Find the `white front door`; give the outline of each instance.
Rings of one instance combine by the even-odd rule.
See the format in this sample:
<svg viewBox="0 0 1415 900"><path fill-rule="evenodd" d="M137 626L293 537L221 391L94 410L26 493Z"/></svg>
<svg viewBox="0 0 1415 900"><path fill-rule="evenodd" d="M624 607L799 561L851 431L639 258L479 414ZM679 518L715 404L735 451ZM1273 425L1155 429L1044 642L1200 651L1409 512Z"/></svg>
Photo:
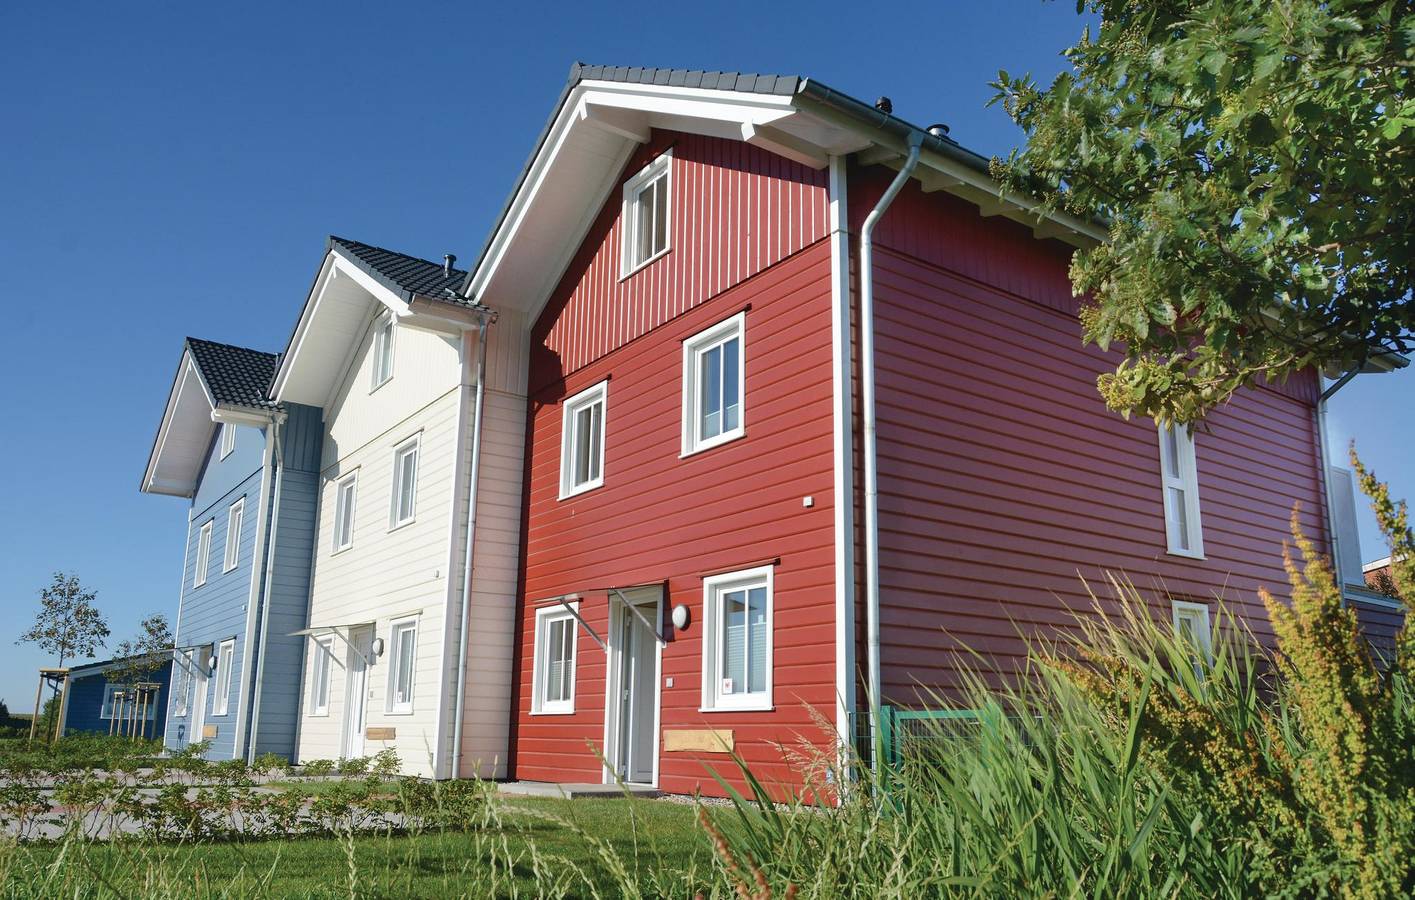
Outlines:
<svg viewBox="0 0 1415 900"><path fill-rule="evenodd" d="M661 627L660 614L661 587L624 591L628 604L617 604L618 621L613 633L614 676L612 720L613 752L610 756L616 773L624 782L651 785L656 783L655 765L658 736L658 709L657 684L659 672L657 629Z"/></svg>
<svg viewBox="0 0 1415 900"><path fill-rule="evenodd" d="M362 757L365 751L365 734L368 686L367 655L371 649L372 628L350 629L348 637L349 643L347 650L345 709L345 726L341 757L347 759Z"/></svg>
<svg viewBox="0 0 1415 900"><path fill-rule="evenodd" d="M199 662L192 665L189 701L190 706L188 744L202 742L209 679L203 664Z"/></svg>

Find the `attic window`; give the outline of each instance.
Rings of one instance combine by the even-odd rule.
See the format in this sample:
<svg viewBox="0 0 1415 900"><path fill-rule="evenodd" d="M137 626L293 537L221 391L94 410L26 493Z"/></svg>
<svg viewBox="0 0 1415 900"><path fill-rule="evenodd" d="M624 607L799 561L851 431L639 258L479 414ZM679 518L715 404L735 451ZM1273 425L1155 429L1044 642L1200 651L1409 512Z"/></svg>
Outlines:
<svg viewBox="0 0 1415 900"><path fill-rule="evenodd" d="M394 322L391 313L385 313L376 320L374 327L372 358L371 390L377 389L391 379L393 371Z"/></svg>
<svg viewBox="0 0 1415 900"><path fill-rule="evenodd" d="M234 451L236 435L236 430L234 426L228 423L223 423L220 427L220 458L224 459Z"/></svg>
<svg viewBox="0 0 1415 900"><path fill-rule="evenodd" d="M671 155L665 151L625 184L623 206L623 260L621 276L627 276L668 252Z"/></svg>

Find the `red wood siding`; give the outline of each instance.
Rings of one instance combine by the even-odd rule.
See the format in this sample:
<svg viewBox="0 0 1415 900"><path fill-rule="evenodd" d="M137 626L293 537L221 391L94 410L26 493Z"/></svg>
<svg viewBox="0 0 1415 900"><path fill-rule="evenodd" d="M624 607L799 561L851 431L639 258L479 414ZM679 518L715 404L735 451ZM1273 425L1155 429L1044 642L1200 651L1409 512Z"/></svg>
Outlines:
<svg viewBox="0 0 1415 900"><path fill-rule="evenodd" d="M515 778L534 780L599 782L602 770L594 752L604 741L606 656L583 632L577 650L575 714L566 716L530 715L535 601L574 592L583 595L580 612L601 635L608 634L606 587L667 581L666 606L686 604L692 620L682 633L667 627L669 641L663 652L662 687L661 728L732 729L739 752L765 780L799 785L800 773L785 763L780 746L793 744L798 735L819 745L829 740L807 707L832 714L834 652L829 244L821 240L709 301L698 303L628 345L575 369L563 381L554 355L541 353L530 380L541 387L531 398L525 579L518 657L519 689L513 760ZM779 556L774 572L774 712L701 713L703 575L751 567ZM680 460L682 340L747 307L745 333L745 438ZM603 487L560 501L558 497L562 399L609 377ZM702 765L705 760L735 781L735 767L725 755L662 752L659 784L667 791L720 793ZM655 275L647 273L624 282L631 307L656 296ZM597 241L615 243L613 230L597 226ZM622 340L605 332L596 341ZM599 256L594 247L581 261Z"/></svg>
<svg viewBox="0 0 1415 900"><path fill-rule="evenodd" d="M1356 599L1349 602L1355 611L1368 641L1376 655L1385 660L1393 660L1396 647L1396 638L1404 623L1404 614L1402 610L1376 603L1367 603Z"/></svg>
<svg viewBox="0 0 1415 900"><path fill-rule="evenodd" d="M825 237L828 226L827 175L743 143L698 135L655 132L652 140L630 161L620 185L666 149L672 148L670 251L629 278L621 279L621 189L616 189L597 219L533 333L532 347L557 361L561 373L571 373ZM535 369L546 372L545 359Z"/></svg>
<svg viewBox="0 0 1415 900"><path fill-rule="evenodd" d="M1082 343L1067 280L1067 250L1056 242L1038 242L1019 224L977 217L976 208L951 198L923 194L911 184L880 225L876 268L883 671L886 696L905 703L918 700L918 685L954 685L960 643L983 654L999 672L1014 671L1022 658L1018 627L1066 625L1068 608L1090 608L1081 577L1104 593L1104 571L1124 572L1150 597L1162 583L1172 595L1208 599L1219 593L1242 606L1260 635L1271 632L1256 592L1260 585L1285 594L1281 555L1293 501L1301 501L1306 533L1322 538L1321 493L1312 407L1313 378L1293 379L1280 390L1250 389L1214 414L1196 442L1206 561L1167 555L1156 432L1150 420L1126 421L1106 409L1095 389L1095 376L1113 365L1114 358ZM869 211L879 180L867 177L850 202L856 216Z"/></svg>

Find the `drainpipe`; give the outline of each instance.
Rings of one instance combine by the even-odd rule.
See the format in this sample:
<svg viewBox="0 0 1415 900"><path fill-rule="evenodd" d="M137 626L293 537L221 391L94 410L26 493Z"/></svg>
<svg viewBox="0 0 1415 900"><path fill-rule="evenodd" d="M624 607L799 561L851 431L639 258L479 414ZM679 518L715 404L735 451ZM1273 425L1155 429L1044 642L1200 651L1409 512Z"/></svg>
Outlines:
<svg viewBox="0 0 1415 900"><path fill-rule="evenodd" d="M281 448L281 428L285 420L284 414L277 414L271 422L275 475L270 514L271 523L265 553L264 586L261 607L257 656L246 757L247 764L253 764L255 757L261 699L270 628L270 612L274 564L279 517L281 490L285 468Z"/></svg>
<svg viewBox="0 0 1415 900"><path fill-rule="evenodd" d="M877 468L876 414L872 236L873 230L912 174L919 160L924 133L915 131L909 137L909 153L900 170L863 223L860 235L860 267L861 379L865 497L866 613L867 620L868 680L872 748L870 765L877 770L880 732L881 692L878 487Z"/></svg>
<svg viewBox="0 0 1415 900"><path fill-rule="evenodd" d="M1342 607L1347 605L1345 582L1341 568L1340 542L1334 514L1334 499L1330 477L1330 465L1328 435L1326 423L1328 400L1355 377L1364 366L1364 359L1353 367L1320 394L1315 413L1321 461L1321 472L1324 498L1325 514L1324 518L1331 548L1332 566L1339 587Z"/></svg>
<svg viewBox="0 0 1415 900"><path fill-rule="evenodd" d="M472 582L483 418L485 369L488 327L490 316L489 312L482 312L479 328L470 469L467 496L468 507L464 557L459 644L453 732L453 749L450 777L457 778L460 773L469 634L470 597Z"/></svg>

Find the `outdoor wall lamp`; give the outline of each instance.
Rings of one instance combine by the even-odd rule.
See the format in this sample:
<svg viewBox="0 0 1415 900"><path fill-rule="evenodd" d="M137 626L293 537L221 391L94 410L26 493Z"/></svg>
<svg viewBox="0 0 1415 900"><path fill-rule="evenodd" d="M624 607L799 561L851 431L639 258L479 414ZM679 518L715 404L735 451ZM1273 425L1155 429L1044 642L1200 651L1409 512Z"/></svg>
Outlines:
<svg viewBox="0 0 1415 900"><path fill-rule="evenodd" d="M682 630L686 628L690 621L690 611L687 605L683 604L677 604L672 611L672 621L673 625L676 630Z"/></svg>
<svg viewBox="0 0 1415 900"><path fill-rule="evenodd" d="M383 654L385 646L384 640L381 638L374 638L371 644L371 654L373 658L380 658Z"/></svg>

